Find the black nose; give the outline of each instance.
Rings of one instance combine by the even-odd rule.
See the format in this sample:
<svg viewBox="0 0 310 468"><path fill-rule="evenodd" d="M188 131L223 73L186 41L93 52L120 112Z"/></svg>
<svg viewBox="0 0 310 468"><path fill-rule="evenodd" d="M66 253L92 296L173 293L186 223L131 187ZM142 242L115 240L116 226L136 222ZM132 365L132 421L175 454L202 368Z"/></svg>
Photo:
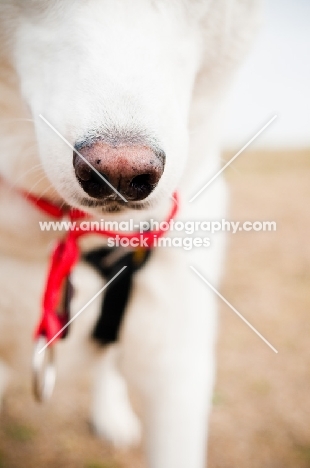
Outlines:
<svg viewBox="0 0 310 468"><path fill-rule="evenodd" d="M130 146L122 145L115 147L103 142L97 142L92 145L83 147L73 154L73 164L77 179L84 191L90 196L97 199L102 199L109 198L118 199L120 193L127 201L139 201L145 199L154 189L157 185L163 173L165 160L164 153L162 152L155 153L152 149L147 146L140 146L134 145Z"/></svg>

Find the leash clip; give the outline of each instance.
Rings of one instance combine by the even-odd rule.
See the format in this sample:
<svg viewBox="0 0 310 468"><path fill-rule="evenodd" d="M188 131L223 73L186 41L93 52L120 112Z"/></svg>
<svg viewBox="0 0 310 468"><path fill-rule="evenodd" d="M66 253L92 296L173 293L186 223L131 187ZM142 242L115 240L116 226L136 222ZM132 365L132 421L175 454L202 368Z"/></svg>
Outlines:
<svg viewBox="0 0 310 468"><path fill-rule="evenodd" d="M45 310L42 319L37 329L35 336L35 343L32 360L32 372L33 392L36 400L42 402L50 399L55 385L56 375L55 356L54 343L49 343L56 338L64 338L68 331L68 325L70 314L70 304L73 294L73 287L69 275L64 280L58 291L60 296L59 299L60 303L56 311L51 312L49 306ZM51 302L51 295L47 293L47 299ZM51 303L46 300L47 306Z"/></svg>
<svg viewBox="0 0 310 468"><path fill-rule="evenodd" d="M43 402L49 399L52 395L55 384L56 374L55 361L54 346L47 346L42 352L42 348L47 344L47 340L45 336L41 335L36 339L33 354L32 364L33 382L33 390L35 398L40 402Z"/></svg>

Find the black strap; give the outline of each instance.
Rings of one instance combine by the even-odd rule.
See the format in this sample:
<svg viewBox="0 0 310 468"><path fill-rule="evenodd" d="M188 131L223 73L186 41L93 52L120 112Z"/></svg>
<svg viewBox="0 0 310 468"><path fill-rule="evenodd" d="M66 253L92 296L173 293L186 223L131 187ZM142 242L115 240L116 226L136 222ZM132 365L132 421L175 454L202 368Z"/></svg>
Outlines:
<svg viewBox="0 0 310 468"><path fill-rule="evenodd" d="M127 304L131 294L133 278L134 273L144 265L150 256L150 249L137 248L136 250L128 252L128 250L122 247L112 248L103 247L96 249L85 254L83 258L90 264L108 281L116 275L123 266L127 268L106 288L101 307L101 312L91 336L101 344L108 344L117 341Z"/></svg>

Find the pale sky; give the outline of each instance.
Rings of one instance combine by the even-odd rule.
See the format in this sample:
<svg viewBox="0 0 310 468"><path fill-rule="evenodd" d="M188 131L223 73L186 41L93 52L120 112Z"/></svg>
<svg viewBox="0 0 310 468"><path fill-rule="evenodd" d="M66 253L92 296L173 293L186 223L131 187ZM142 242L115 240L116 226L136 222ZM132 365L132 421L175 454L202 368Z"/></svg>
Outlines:
<svg viewBox="0 0 310 468"><path fill-rule="evenodd" d="M234 84L230 100L224 133L224 140L226 148L237 148L243 146L275 113L279 116L252 146L263 148L273 147L284 148L310 148L310 0L266 0L265 7L265 23L246 61L240 70Z"/></svg>

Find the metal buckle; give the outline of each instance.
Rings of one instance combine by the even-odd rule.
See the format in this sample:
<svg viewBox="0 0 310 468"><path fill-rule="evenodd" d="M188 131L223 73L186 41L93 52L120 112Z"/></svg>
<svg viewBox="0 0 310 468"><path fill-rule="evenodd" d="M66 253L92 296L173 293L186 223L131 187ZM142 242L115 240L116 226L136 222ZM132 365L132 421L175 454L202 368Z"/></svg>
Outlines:
<svg viewBox="0 0 310 468"><path fill-rule="evenodd" d="M45 336L39 336L36 341L34 349L32 362L33 380L33 390L35 398L40 402L44 402L50 398L53 392L56 376L56 372L54 356L54 351L53 346L47 346L42 352L38 352L46 345L47 341Z"/></svg>

